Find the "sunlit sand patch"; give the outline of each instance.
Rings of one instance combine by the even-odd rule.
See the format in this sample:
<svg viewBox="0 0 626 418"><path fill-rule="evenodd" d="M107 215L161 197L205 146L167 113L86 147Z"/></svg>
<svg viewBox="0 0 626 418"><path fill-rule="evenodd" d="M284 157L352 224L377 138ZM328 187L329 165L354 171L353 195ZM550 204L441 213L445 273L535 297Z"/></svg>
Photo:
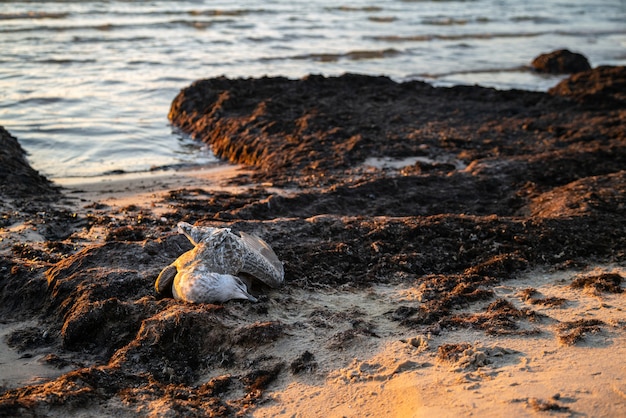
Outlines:
<svg viewBox="0 0 626 418"><path fill-rule="evenodd" d="M470 413L482 416L527 415L536 411L549 410L569 413L594 414L599 411L626 412L626 407L623 403L626 371L623 361L626 351L626 299L623 293L589 293L570 285L574 279L611 272L626 278L626 268L618 265L604 265L582 270L553 271L538 269L502 283L494 289L497 296L520 308L526 307L538 311L543 317L535 325L541 332L530 336L508 335L491 335L469 328L446 330L437 335L425 334L416 329L401 327L385 318L384 311L397 307L397 297L403 295L407 301L417 297L416 291L408 287L390 285L378 286L366 292L345 292L319 293L307 299L302 314L323 306L340 311L358 307L363 320L372 322L379 339L370 339L361 346L352 346L341 352L329 350L324 354L323 344L328 335L311 335L304 345L314 354L319 366L314 372L284 377L278 381L274 391L268 393L266 403L252 412L256 417L285 416L307 417L312 416L431 416L454 417ZM565 346L559 339L559 324L582 320L595 319L603 322L599 334L585 335L579 343ZM531 302L551 298L564 299L566 303L553 305ZM482 309L482 301L462 310L469 313ZM529 288L535 289L529 298Z"/></svg>
<svg viewBox="0 0 626 418"><path fill-rule="evenodd" d="M5 252L12 246L21 243L40 244L46 241L45 237L37 231L37 228L27 222L19 222L3 228L0 228L0 253Z"/></svg>
<svg viewBox="0 0 626 418"><path fill-rule="evenodd" d="M56 183L64 187L64 193L68 198L77 200L85 205L91 204L95 202L120 207L131 205L135 205L139 202L150 209L156 216L167 210L159 204L164 194L173 189L192 188L205 188L215 191L225 191L236 193L242 188L237 186L225 185L226 181L238 175L248 173L241 165L219 164L206 169L186 170L178 170L122 174L113 176L105 176L90 178L61 178L55 179Z"/></svg>
<svg viewBox="0 0 626 418"><path fill-rule="evenodd" d="M510 299L519 305L525 304L530 305L539 312L548 314L552 318L558 321L565 321L574 318L583 318L597 316L600 310L605 320L614 321L621 319L625 321L623 311L626 307L623 294L593 292L583 288L578 288L571 285L578 279L585 277L592 277L607 273L618 274L626 281L626 267L615 265L601 265L582 270L565 270L552 272L539 270L531 274L525 275L518 279L506 281L494 289L496 294ZM523 292L528 289L534 289L538 299L549 300L551 298L564 299L564 303L556 306L549 304L545 305L534 303L525 297Z"/></svg>

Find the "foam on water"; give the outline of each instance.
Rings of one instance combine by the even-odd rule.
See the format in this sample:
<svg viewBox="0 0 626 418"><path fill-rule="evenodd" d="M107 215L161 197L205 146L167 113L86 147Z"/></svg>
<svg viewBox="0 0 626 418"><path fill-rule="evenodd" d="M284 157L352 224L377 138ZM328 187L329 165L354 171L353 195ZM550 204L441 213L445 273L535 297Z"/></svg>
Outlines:
<svg viewBox="0 0 626 418"><path fill-rule="evenodd" d="M109 172L138 172L166 166L216 162L209 149L171 130L166 118L171 102L179 90L197 79L225 75L229 77L254 77L279 75L297 78L310 74L338 75L347 72L389 76L398 81L421 79L438 85L479 84L503 89L516 88L547 90L561 78L530 73L528 63L538 54L563 47L585 54L593 65L626 65L626 3L619 0L548 2L543 0L403 1L374 2L370 0L314 1L276 0L272 2L185 0L173 1L16 1L0 3L0 122L16 136L28 151L32 165L49 177L94 176Z"/></svg>

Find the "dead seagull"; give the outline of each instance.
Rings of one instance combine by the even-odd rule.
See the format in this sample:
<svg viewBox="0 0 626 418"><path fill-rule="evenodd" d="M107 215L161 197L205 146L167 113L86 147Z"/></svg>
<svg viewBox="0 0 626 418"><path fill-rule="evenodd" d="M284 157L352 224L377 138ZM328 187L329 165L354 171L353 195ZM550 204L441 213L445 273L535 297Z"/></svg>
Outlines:
<svg viewBox="0 0 626 418"><path fill-rule="evenodd" d="M233 299L245 299L256 302L256 298L249 293L246 283L237 275L243 273L251 276L271 287L278 287L284 282L284 272L283 265L269 245L259 237L240 232L238 236L231 232L230 228L221 228L194 226L181 221L178 225L179 233L184 234L195 247L183 254L171 264L163 269L156 280L155 287L159 294L166 293L170 288L175 299L195 303L220 303Z"/></svg>

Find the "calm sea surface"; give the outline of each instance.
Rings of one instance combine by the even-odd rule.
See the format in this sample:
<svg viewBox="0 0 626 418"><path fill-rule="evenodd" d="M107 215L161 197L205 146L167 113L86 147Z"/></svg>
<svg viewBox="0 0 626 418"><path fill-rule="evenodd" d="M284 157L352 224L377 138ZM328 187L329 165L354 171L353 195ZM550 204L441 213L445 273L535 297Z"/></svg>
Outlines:
<svg viewBox="0 0 626 418"><path fill-rule="evenodd" d="M399 0L377 1L366 0L178 1L0 1L0 123L20 139L34 168L52 178L97 176L105 173L145 171L156 168L210 163L215 160L207 148L174 132L167 122L168 107L178 91L197 79L225 75L229 77L257 77L276 74L296 78L309 74L338 75L347 72L389 76L398 81L420 78L438 85L477 84L504 89L515 88L545 90L557 83L560 78L535 75L524 68L537 54L563 48L586 54L592 65L626 65L626 0L491 0L457 1Z"/></svg>

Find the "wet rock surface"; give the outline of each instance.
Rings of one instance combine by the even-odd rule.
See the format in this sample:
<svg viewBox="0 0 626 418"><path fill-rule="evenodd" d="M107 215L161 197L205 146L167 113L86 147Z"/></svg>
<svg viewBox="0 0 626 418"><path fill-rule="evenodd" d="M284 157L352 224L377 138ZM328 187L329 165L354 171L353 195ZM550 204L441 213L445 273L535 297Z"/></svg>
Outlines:
<svg viewBox="0 0 626 418"><path fill-rule="evenodd" d="M582 83L578 74L567 80L575 89L554 88L550 94L469 87L437 88L418 82L398 84L386 78L351 75L335 78L312 76L299 81L280 78L233 80L222 78L199 81L179 93L169 114L173 123L199 140L209 143L220 157L255 168L250 176L235 177L233 183L254 185L238 193L177 189L164 196L170 212L161 217L134 205L115 215L104 205L71 216L51 211L41 229L66 232L46 235L45 245L12 248L0 258L0 311L5 319L36 318L40 334L27 327L11 335L11 344L23 350L43 349L75 368L48 383L0 389L0 415L37 415L80 411L88 406L92 412L123 415L142 414L209 416L244 415L263 400L263 393L278 379L322 373L328 360L356 347L367 347L381 338L380 323L413 332L445 333L450 328L472 327L491 335L533 335L537 316L531 308L521 310L494 295L492 288L537 265L561 269L598 262L623 262L626 256L626 108L618 91L607 87L624 75L624 68L591 70ZM285 265L285 285L280 289L251 289L259 295L259 303L232 301L222 305L192 305L157 297L152 287L160 270L190 248L188 241L171 230L179 220L257 234L270 244ZM343 308L329 303L307 311L316 295L331 292L334 298L364 292L375 298L377 286L413 286L420 300L396 302L384 313L374 315L364 307ZM563 335L576 342L578 334L595 331L599 324L563 325ZM96 243L80 240L78 231L104 227L107 238ZM601 282L619 288L622 278L603 277ZM458 307L477 306L473 314L459 314ZM404 164L383 166L404 159Z"/></svg>
<svg viewBox="0 0 626 418"><path fill-rule="evenodd" d="M564 49L542 54L535 58L532 63L532 67L538 72L558 74L569 74L591 70L591 67L587 59L584 55Z"/></svg>

